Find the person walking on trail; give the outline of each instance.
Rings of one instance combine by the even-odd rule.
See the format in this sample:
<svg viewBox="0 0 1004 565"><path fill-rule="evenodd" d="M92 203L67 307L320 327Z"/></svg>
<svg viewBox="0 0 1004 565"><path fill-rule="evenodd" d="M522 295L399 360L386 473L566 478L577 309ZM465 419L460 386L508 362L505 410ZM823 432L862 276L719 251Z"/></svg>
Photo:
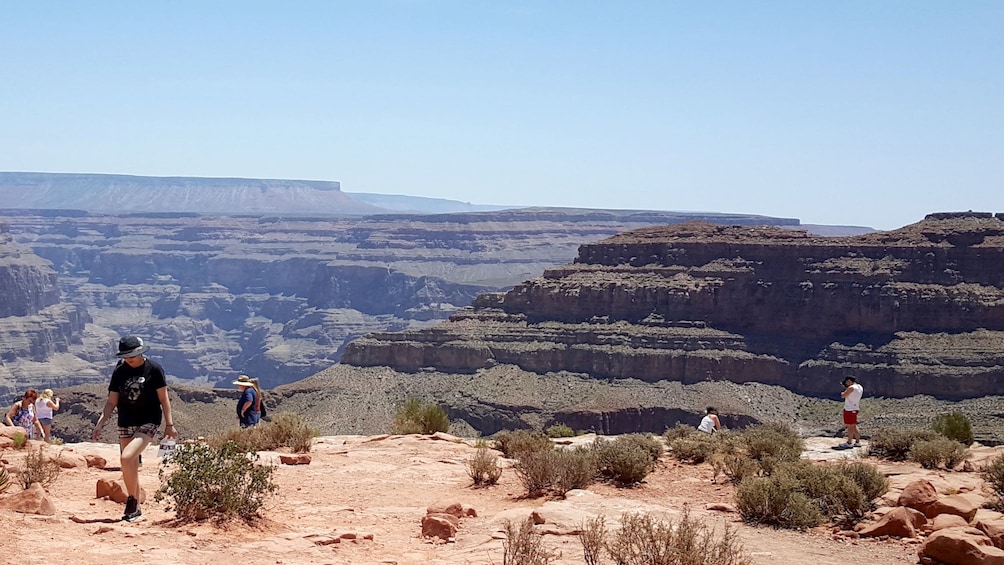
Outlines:
<svg viewBox="0 0 1004 565"><path fill-rule="evenodd" d="M103 428L110 418L113 411L118 410L118 434L121 450L121 468L127 492L127 499L122 521L133 522L143 519L138 501L139 491L139 457L155 436L163 419L165 423L164 437L175 439L179 435L174 426L165 375L162 366L143 355L149 348L137 336L127 336L120 339L116 356L124 361L113 370L108 390L108 397L101 415L92 433L92 439L97 442Z"/></svg>
<svg viewBox="0 0 1004 565"><path fill-rule="evenodd" d="M239 422L241 428L247 428L258 424L261 418L261 391L258 383L258 379L253 379L245 375L240 375L238 379L232 383L241 390L241 395L237 405L237 415Z"/></svg>
<svg viewBox="0 0 1004 565"><path fill-rule="evenodd" d="M857 383L855 377L846 377L843 381L844 390L841 395L844 400L843 417L843 421L847 430L847 441L837 446L839 449L848 449L856 447L860 447L860 433L858 427L858 417L860 409L860 403L863 393L863 387Z"/></svg>
<svg viewBox="0 0 1004 565"><path fill-rule="evenodd" d="M60 401L58 397L54 397L54 393L52 389L45 389L35 403L35 407L36 417L40 424L43 431L43 441L52 441L52 435L51 428L53 420L53 413L59 410L60 406Z"/></svg>
<svg viewBox="0 0 1004 565"><path fill-rule="evenodd" d="M698 431L710 434L722 429L720 421L718 417L718 412L716 408L708 406L706 410L706 414L703 418L698 427Z"/></svg>

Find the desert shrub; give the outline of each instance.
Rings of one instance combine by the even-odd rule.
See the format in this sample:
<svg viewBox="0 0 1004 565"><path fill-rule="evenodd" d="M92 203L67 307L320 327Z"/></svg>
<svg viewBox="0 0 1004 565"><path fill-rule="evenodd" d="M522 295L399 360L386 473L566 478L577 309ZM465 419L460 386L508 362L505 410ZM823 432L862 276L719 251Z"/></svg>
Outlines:
<svg viewBox="0 0 1004 565"><path fill-rule="evenodd" d="M982 478L990 485L994 493L995 498L991 504L998 511L1004 510L1004 454L997 456L984 465L981 471Z"/></svg>
<svg viewBox="0 0 1004 565"><path fill-rule="evenodd" d="M861 489L866 501L870 503L879 497L885 494L889 489L889 480L872 464L862 461L845 461L834 465L835 472L848 477L852 479Z"/></svg>
<svg viewBox="0 0 1004 565"><path fill-rule="evenodd" d="M312 444L312 439L318 435L317 431L309 427L300 415L287 412L281 412L272 417L270 421L246 428L234 427L210 436L207 441L213 448L219 448L228 443L233 443L241 449L247 451L266 451L287 448L296 453L302 453L309 452Z"/></svg>
<svg viewBox="0 0 1004 565"><path fill-rule="evenodd" d="M944 413L937 416L932 424L932 430L952 440L954 440L966 446L971 445L974 440L973 429L970 421L966 415L960 412L954 412L950 413Z"/></svg>
<svg viewBox="0 0 1004 565"><path fill-rule="evenodd" d="M618 436L615 441L636 446L646 452L653 463L658 461L664 451L664 447L662 442L651 434L634 433Z"/></svg>
<svg viewBox="0 0 1004 565"><path fill-rule="evenodd" d="M702 522L691 517L686 509L676 522L655 518L647 514L625 514L621 520L622 526L604 546L606 551L616 563L626 565L746 565L752 563L751 558L745 551L732 528L726 526L721 536Z"/></svg>
<svg viewBox="0 0 1004 565"><path fill-rule="evenodd" d="M941 467L952 469L968 457L968 452L965 446L957 441L942 436L935 439L916 441L912 443L909 452L910 460L920 463L925 469L935 469Z"/></svg>
<svg viewBox="0 0 1004 565"><path fill-rule="evenodd" d="M534 530L532 520L528 518L517 526L507 519L504 524L505 536L503 543L504 554L502 565L548 565L554 561L555 555L544 548L541 535Z"/></svg>
<svg viewBox="0 0 1004 565"><path fill-rule="evenodd" d="M681 461L697 464L702 463L709 459L717 450L717 443L712 435L701 433L696 433L689 436L671 440L670 445L671 453L673 457Z"/></svg>
<svg viewBox="0 0 1004 565"><path fill-rule="evenodd" d="M816 526L823 522L823 516L818 506L805 494L799 491L798 481L786 473L780 473L767 477L752 477L742 481L738 486L735 496L737 510L746 523L768 525L791 529L804 529Z"/></svg>
<svg viewBox="0 0 1004 565"><path fill-rule="evenodd" d="M12 484L11 477L6 467L2 464L0 464L0 494L2 494L8 490Z"/></svg>
<svg viewBox="0 0 1004 565"><path fill-rule="evenodd" d="M831 465L814 465L804 460L778 464L771 476L747 478L741 482L736 494L737 508L747 522L799 529L815 526L827 518L845 524L852 524L863 518L866 513L874 508L873 500L888 491L888 481L874 466L864 462L847 462Z"/></svg>
<svg viewBox="0 0 1004 565"><path fill-rule="evenodd" d="M869 443L869 455L896 461L903 461L908 458L911 445L916 441L929 441L937 438L940 435L932 430L915 428L884 428L876 431Z"/></svg>
<svg viewBox="0 0 1004 565"><path fill-rule="evenodd" d="M596 458L597 469L601 475L620 485L632 485L640 482L655 468L651 453L639 441L628 436L621 436L613 440L597 438L593 445Z"/></svg>
<svg viewBox="0 0 1004 565"><path fill-rule="evenodd" d="M556 460L556 453L554 449L545 451L527 451L520 454L513 468L519 481L523 486L528 496L537 496L544 493L552 484L553 475L552 471Z"/></svg>
<svg viewBox="0 0 1004 565"><path fill-rule="evenodd" d="M256 452L241 447L231 442L216 448L207 444L183 444L174 449L170 466L162 466L159 471L161 486L156 495L157 500L169 499L179 518L185 519L224 518L233 516L248 519L256 517L267 498L276 492L277 487L272 478L275 470L274 466L258 464L258 456Z"/></svg>
<svg viewBox="0 0 1004 565"><path fill-rule="evenodd" d="M578 535L579 540L583 547L583 559L587 565L601 565L603 555L605 550L606 538L608 533L605 522L605 517L601 515L597 517L588 519L583 523Z"/></svg>
<svg viewBox="0 0 1004 565"><path fill-rule="evenodd" d="M484 486L493 485L497 483L502 473L502 467L499 465L497 456L489 450L487 446L479 446L474 454L464 463L468 474L472 478L474 486Z"/></svg>
<svg viewBox="0 0 1004 565"><path fill-rule="evenodd" d="M12 437L13 445L16 449L20 449L24 448L27 443L28 437L25 433L19 432L15 432Z"/></svg>
<svg viewBox="0 0 1004 565"><path fill-rule="evenodd" d="M677 423L674 427L666 429L663 436L667 444L671 444L674 440L687 438L697 432L697 428L681 423Z"/></svg>
<svg viewBox="0 0 1004 565"><path fill-rule="evenodd" d="M775 467L782 463L800 460L804 447L804 442L797 432L784 424L776 423L771 423L752 427L743 431L740 436L741 445L748 457L757 463L762 473L768 475L772 473Z"/></svg>
<svg viewBox="0 0 1004 565"><path fill-rule="evenodd" d="M524 430L517 430L515 431L502 431L495 434L492 439L496 448L509 458L519 458L520 454L529 451L549 451L554 449L554 443L545 435L538 431Z"/></svg>
<svg viewBox="0 0 1004 565"><path fill-rule="evenodd" d="M737 483L748 477L755 476L759 473L760 467L756 462L743 452L730 452L723 454L719 453L713 462L716 468L716 477L719 472L724 473L732 482Z"/></svg>
<svg viewBox="0 0 1004 565"><path fill-rule="evenodd" d="M596 480L597 472L597 464L593 450L583 447L577 447L573 449L554 450L551 473L551 485L557 494L563 495L570 490L586 488Z"/></svg>
<svg viewBox="0 0 1004 565"><path fill-rule="evenodd" d="M30 450L22 461L19 469L20 481L23 488L28 489L32 484L37 483L45 487L53 483L60 474L61 468L57 460L46 456L42 448L35 450Z"/></svg>
<svg viewBox="0 0 1004 565"><path fill-rule="evenodd" d="M574 430L570 427L564 424L556 424L547 428L545 432L549 438L562 438L573 437L576 435Z"/></svg>
<svg viewBox="0 0 1004 565"><path fill-rule="evenodd" d="M423 404L418 398L409 398L399 408L391 425L390 434L432 434L438 432L447 432L449 428L449 419L445 411L437 405L432 403Z"/></svg>

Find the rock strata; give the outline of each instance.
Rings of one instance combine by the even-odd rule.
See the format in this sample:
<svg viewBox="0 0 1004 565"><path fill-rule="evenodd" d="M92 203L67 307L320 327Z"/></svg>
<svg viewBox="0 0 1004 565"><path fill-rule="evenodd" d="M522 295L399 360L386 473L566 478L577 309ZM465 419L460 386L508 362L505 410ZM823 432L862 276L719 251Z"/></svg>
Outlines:
<svg viewBox="0 0 1004 565"><path fill-rule="evenodd" d="M436 327L395 333L376 333L348 344L341 362L356 366L383 366L413 372L427 368L456 373L471 373L504 363L542 375L566 370L600 379L637 379L645 382L718 380L779 385L803 395L832 395L845 375L854 375L867 384L869 394L894 398L923 395L944 399L972 398L997 393L1004 384L1004 238L1003 216L984 213L936 214L898 230L847 237L819 237L789 229L693 223L637 229L580 248L577 259L503 293L480 295L472 306Z"/></svg>

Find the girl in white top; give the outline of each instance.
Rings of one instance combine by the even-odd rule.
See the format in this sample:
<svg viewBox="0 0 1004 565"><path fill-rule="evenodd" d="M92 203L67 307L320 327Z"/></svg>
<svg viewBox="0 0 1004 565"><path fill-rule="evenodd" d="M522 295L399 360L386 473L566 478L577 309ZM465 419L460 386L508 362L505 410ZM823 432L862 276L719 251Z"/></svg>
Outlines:
<svg viewBox="0 0 1004 565"><path fill-rule="evenodd" d="M47 441L51 441L51 427L53 419L53 412L58 410L60 406L59 397L54 397L53 389L45 389L39 398L35 401L35 409L36 417L43 430L43 440Z"/></svg>
<svg viewBox="0 0 1004 565"><path fill-rule="evenodd" d="M722 428L717 414L717 409L714 407L707 407L706 414L698 427L698 431L710 434Z"/></svg>

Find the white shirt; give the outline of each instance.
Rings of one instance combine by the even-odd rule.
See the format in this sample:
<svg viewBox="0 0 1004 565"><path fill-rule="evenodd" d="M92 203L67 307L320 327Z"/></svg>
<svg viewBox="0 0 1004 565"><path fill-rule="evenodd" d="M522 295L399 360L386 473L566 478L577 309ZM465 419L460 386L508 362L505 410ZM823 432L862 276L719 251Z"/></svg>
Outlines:
<svg viewBox="0 0 1004 565"><path fill-rule="evenodd" d="M37 418L53 418L53 412L52 408L48 404L51 399L43 399L39 398L35 403L35 410Z"/></svg>
<svg viewBox="0 0 1004 565"><path fill-rule="evenodd" d="M845 399L844 410L847 411L860 411L860 403L863 393L863 387L859 384L855 383L850 386L851 391Z"/></svg>
<svg viewBox="0 0 1004 565"><path fill-rule="evenodd" d="M715 425L713 420L710 414L704 416L698 428L699 431L707 433L713 433L715 430Z"/></svg>

